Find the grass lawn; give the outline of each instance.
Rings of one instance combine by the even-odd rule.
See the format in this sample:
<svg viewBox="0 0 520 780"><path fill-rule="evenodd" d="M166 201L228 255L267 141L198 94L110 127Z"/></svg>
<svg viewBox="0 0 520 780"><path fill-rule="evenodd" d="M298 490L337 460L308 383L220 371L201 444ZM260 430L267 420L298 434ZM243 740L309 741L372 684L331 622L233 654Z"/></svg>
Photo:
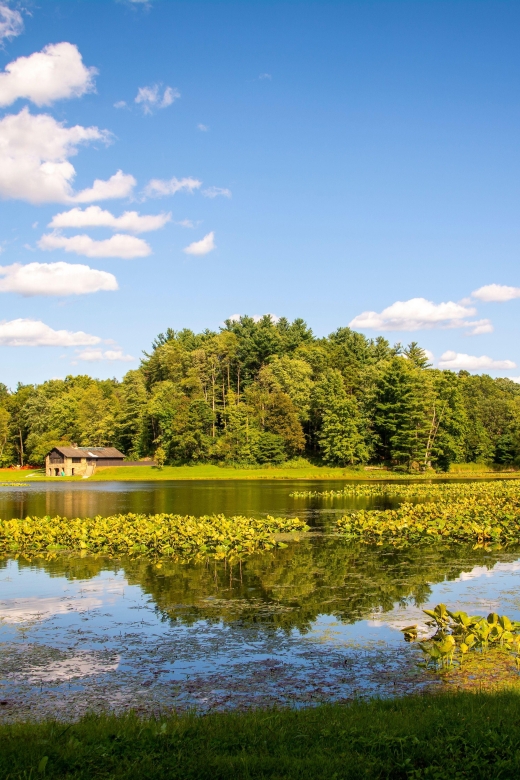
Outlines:
<svg viewBox="0 0 520 780"><path fill-rule="evenodd" d="M76 724L57 723L0 725L0 777L11 780L43 777L73 780L94 780L104 778L204 780L259 778L294 778L299 780L400 778L436 780L470 778L476 780L505 778L509 780L520 775L520 696L512 692L494 693L458 693L302 709L240 713L140 719L136 716L89 716Z"/></svg>
<svg viewBox="0 0 520 780"><path fill-rule="evenodd" d="M472 479L481 477L490 478L520 478L520 472L497 471L484 464L454 464L448 473L432 473L413 475L394 472L381 469L347 468L337 468L326 466L309 465L300 467L281 466L250 468L237 468L206 464L199 465L167 466L161 469L149 466L136 466L100 467L89 481L126 481L205 480L343 480L395 480L415 478L420 479L444 479L448 476ZM81 482L83 477L46 477L43 469L24 470L12 469L0 469L0 485L13 482L56 481L54 480Z"/></svg>

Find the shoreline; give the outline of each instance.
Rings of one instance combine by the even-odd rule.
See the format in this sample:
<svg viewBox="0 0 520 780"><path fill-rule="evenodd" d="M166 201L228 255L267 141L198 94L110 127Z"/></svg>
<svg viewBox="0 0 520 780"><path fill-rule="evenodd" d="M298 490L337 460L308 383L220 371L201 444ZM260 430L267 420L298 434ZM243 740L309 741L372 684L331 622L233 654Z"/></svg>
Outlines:
<svg viewBox="0 0 520 780"><path fill-rule="evenodd" d="M119 717L109 714L87 716L76 722L52 721L41 723L22 722L0 726L0 736L4 747L0 761L0 771L11 778L44 776L82 780L97 778L184 778L292 778L300 780L399 777L466 777L478 765L478 778L516 777L520 768L520 728L518 724L518 697L512 690L499 693L452 693L309 707L254 710L238 713L214 713L201 717L194 713L183 715L159 711L146 718L138 710Z"/></svg>
<svg viewBox="0 0 520 780"><path fill-rule="evenodd" d="M150 466L132 466L102 467L92 476L86 479L82 477L48 477L39 469L0 469L0 486L7 486L11 483L39 482L58 483L65 482L84 483L110 481L144 481L151 482L174 481L219 481L248 480L261 481L266 480L307 481L398 482L422 482L455 480L459 481L507 479L520 479L520 471L504 471L464 469L442 473L404 474L380 470L364 470L315 466L296 468L275 467L271 468L230 468L211 465L196 465L194 466L166 466L161 469Z"/></svg>

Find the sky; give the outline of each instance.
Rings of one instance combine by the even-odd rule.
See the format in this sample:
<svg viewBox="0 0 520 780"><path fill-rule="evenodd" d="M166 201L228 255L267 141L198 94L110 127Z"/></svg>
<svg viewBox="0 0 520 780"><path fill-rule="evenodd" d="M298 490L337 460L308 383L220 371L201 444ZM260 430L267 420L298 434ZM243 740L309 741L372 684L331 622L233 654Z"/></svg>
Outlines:
<svg viewBox="0 0 520 780"><path fill-rule="evenodd" d="M520 122L520 3L487 1L329 2L194 2L110 0L0 1L0 381L9 387L77 374L119 378L136 366L156 335L168 329L217 330L227 318L241 315L304 318L318 337L348 325L369 337L384 336L392 343L418 341L438 367L519 378Z"/></svg>

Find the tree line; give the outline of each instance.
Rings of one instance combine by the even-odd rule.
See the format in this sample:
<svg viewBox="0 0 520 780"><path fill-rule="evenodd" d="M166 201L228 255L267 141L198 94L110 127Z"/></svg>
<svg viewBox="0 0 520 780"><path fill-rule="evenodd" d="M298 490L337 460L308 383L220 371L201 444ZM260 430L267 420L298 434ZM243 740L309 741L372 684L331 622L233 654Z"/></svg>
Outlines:
<svg viewBox="0 0 520 780"><path fill-rule="evenodd" d="M133 461L148 456L169 464L211 462L235 464L278 464L304 457L328 465L384 464L400 470L447 469L452 462L490 462L520 465L520 386L508 379L431 368L424 351L417 343L392 345L382 337L371 339L344 326L325 338L317 338L303 320L272 319L268 314L259 320L246 316L226 322L219 332L166 331L156 338L138 369L129 371L122 380L97 380L87 376L72 376L35 385L19 385L14 392L0 383L0 465L42 465L47 452L55 445L116 446Z"/></svg>

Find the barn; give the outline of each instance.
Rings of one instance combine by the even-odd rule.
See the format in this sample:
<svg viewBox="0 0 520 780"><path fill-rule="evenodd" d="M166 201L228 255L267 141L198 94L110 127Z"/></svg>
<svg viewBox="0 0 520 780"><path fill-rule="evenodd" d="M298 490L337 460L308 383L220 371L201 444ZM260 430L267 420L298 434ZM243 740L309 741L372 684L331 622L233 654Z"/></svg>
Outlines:
<svg viewBox="0 0 520 780"><path fill-rule="evenodd" d="M115 466L124 464L124 455L114 447L86 447L56 446L46 455L46 476L91 476L98 466Z"/></svg>

